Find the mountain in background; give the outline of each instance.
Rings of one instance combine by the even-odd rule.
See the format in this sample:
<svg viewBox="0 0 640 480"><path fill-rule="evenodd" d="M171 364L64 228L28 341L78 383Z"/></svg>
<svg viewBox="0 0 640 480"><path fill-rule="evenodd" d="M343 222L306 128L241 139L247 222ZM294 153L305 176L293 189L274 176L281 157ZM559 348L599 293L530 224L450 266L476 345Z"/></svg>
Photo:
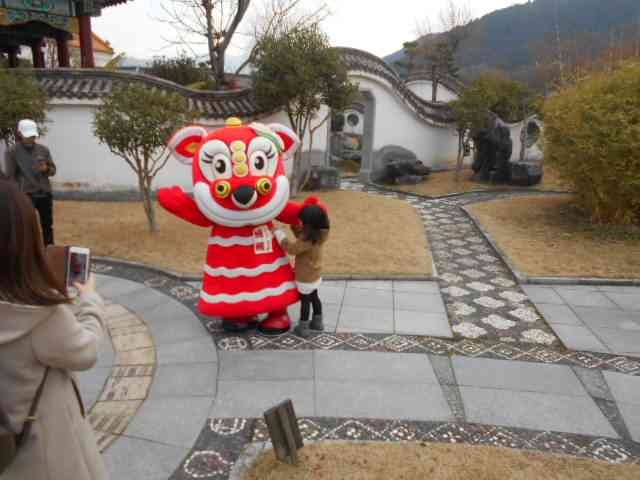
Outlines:
<svg viewBox="0 0 640 480"><path fill-rule="evenodd" d="M624 27L627 31L633 30L640 39L640 0L536 0L492 12L471 23L471 35L462 45L457 58L460 68L460 76L464 79L473 79L482 71L499 69L509 73L511 77L524 81L531 80L535 67L535 51L553 46L558 33L563 42L587 34L591 43L590 47L606 47L612 31L618 31ZM405 53L401 50L384 58L385 61L396 68L395 62L404 59Z"/></svg>

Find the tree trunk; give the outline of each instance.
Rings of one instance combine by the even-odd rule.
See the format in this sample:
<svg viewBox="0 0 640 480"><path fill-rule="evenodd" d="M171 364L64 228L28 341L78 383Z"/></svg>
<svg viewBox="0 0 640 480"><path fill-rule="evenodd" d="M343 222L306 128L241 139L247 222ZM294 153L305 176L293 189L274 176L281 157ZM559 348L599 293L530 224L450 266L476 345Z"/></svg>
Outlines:
<svg viewBox="0 0 640 480"><path fill-rule="evenodd" d="M155 208L153 202L151 191L151 182L149 179L145 179L141 177L139 180L139 185L142 198L143 205L148 222L149 230L151 233L155 233L158 231L155 212Z"/></svg>
<svg viewBox="0 0 640 480"><path fill-rule="evenodd" d="M432 80L432 102L437 102L437 93L439 82L436 76Z"/></svg>
<svg viewBox="0 0 640 480"><path fill-rule="evenodd" d="M458 153L456 165L456 170L455 177L456 181L459 181L461 171L463 166L464 158L464 131L458 131Z"/></svg>

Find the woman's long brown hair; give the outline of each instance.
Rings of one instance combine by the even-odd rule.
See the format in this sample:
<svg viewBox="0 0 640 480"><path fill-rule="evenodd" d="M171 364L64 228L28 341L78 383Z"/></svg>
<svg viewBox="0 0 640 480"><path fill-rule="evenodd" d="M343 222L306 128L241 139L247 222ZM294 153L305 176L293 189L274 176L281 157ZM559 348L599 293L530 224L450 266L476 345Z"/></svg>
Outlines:
<svg viewBox="0 0 640 480"><path fill-rule="evenodd" d="M48 264L38 218L29 198L21 192L13 182L0 181L0 299L13 303L37 306L51 306L69 302L65 286L61 285Z"/></svg>

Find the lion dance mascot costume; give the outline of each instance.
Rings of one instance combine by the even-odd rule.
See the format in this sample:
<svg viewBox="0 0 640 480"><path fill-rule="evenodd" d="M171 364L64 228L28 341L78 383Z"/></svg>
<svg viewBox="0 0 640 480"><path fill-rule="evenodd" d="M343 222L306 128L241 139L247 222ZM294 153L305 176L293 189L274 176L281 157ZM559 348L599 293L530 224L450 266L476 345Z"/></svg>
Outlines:
<svg viewBox="0 0 640 480"><path fill-rule="evenodd" d="M274 220L292 225L299 222L299 214L306 205L317 203L317 199L311 198L301 205L289 202L290 188L285 171L285 156L293 155L300 143L295 133L285 126L274 124L268 126L256 123L244 126L239 119L228 119L226 127L210 133L200 126L188 126L177 132L169 142L171 153L181 162L192 167L194 191L193 198L177 186L159 190L159 202L166 210L194 225L211 228L204 270L204 278L199 305L200 312L207 316L222 317L224 330L233 331L246 330L257 322L256 317L261 314L269 314L258 327L262 333L275 335L287 332L291 326L286 307L297 302L299 297L290 261L272 233Z"/></svg>

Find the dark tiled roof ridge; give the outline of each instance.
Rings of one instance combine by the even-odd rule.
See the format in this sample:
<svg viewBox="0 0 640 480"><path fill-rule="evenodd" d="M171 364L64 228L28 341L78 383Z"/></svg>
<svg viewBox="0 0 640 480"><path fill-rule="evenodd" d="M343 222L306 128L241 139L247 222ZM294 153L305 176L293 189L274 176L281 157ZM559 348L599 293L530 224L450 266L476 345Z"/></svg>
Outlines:
<svg viewBox="0 0 640 480"><path fill-rule="evenodd" d="M150 87L181 94L188 98L190 107L198 111L204 118L223 118L231 116L248 117L260 116L267 113L256 102L253 89L249 88L230 91L203 91L191 89L160 78L142 73L102 69L20 69L15 72L33 74L51 98L98 99L109 95L118 84L141 82ZM453 122L452 112L448 104L436 103L423 99L410 90L393 69L378 57L368 52L351 48L337 48L350 71L360 71L374 75L390 84L395 95L422 120L433 125L447 125Z"/></svg>

